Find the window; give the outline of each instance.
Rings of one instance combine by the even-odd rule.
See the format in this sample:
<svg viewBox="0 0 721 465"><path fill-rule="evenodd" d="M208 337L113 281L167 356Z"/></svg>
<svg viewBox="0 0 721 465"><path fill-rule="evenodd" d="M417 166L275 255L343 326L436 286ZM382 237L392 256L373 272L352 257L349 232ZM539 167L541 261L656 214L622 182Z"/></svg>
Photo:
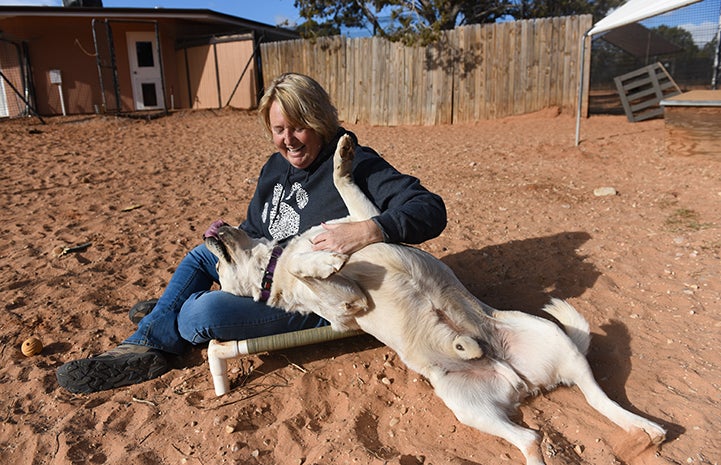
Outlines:
<svg viewBox="0 0 721 465"><path fill-rule="evenodd" d="M136 44L136 52L138 67L154 67L153 43L149 41L137 41Z"/></svg>

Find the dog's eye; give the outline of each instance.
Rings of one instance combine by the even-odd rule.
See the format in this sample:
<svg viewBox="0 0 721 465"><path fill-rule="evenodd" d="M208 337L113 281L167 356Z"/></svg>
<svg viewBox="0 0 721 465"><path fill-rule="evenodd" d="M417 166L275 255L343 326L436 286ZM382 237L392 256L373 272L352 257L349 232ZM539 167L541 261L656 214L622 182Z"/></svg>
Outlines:
<svg viewBox="0 0 721 465"><path fill-rule="evenodd" d="M466 349L460 344L456 344L455 348L457 348L455 349L459 351L463 351Z"/></svg>

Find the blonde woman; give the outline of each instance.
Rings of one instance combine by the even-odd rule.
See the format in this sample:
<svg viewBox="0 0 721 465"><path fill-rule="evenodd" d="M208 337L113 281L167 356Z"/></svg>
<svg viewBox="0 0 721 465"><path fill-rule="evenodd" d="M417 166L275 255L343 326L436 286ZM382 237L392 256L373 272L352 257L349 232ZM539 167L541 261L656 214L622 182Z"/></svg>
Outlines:
<svg viewBox="0 0 721 465"><path fill-rule="evenodd" d="M313 240L315 249L351 253L377 241L417 244L439 235L446 226L446 209L441 198L425 189L416 178L400 173L370 148L359 146L356 136L341 128L336 110L325 90L311 77L289 73L277 77L268 88L259 105L259 115L269 138L276 150L262 167L254 195L248 207L245 221L239 226L252 237L274 240L280 244L314 226L349 214L332 182L333 152L341 135L351 134L357 146L353 169L354 180L382 213L371 220L329 225ZM58 384L74 393L89 393L142 382L161 375L170 369L170 359L212 339L227 340L245 339L327 325L327 321L315 315L302 315L275 308L247 297L239 297L210 287L219 280L215 267L217 259L203 244L188 253L180 263L161 298L136 305L136 317L141 318L136 332L117 347L95 357L67 362L57 370ZM219 226L215 222L207 234Z"/></svg>

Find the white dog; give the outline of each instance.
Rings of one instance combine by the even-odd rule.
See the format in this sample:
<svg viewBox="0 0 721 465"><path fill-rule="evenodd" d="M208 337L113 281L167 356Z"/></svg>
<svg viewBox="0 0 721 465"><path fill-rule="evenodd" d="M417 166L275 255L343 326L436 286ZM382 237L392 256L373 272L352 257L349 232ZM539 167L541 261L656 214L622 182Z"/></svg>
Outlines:
<svg viewBox="0 0 721 465"><path fill-rule="evenodd" d="M524 397L560 384L577 385L593 407L629 433L646 432L650 443L661 443L666 435L661 426L626 410L608 398L595 381L585 356L590 340L588 323L570 304L555 298L543 309L564 325L566 333L551 321L515 311L498 311L479 301L464 287L449 268L431 255L412 247L388 244L373 244L349 256L325 251L313 251L310 239L320 232L320 228L313 228L288 243L274 265L272 284L264 297L270 305L301 313L313 312L327 319L336 330L361 329L396 351L408 367L428 378L439 396L462 423L505 439L520 449L529 465L544 465L538 433L509 421L508 414ZM219 258L218 269L222 290L260 300L261 286L275 243L251 239L241 230L225 225L206 238L206 244ZM334 160L334 181L351 215L339 221L365 220L379 212L353 182L350 170L354 154L353 141L346 135L339 141Z"/></svg>

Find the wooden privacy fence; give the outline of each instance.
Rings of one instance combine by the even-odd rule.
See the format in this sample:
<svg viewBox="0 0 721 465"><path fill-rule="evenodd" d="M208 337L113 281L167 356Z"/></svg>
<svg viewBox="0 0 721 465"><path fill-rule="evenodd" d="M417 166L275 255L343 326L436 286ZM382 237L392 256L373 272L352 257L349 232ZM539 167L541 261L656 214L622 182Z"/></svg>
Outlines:
<svg viewBox="0 0 721 465"><path fill-rule="evenodd" d="M428 47L411 47L376 37L352 39L338 36L313 40L300 40L262 44L261 49L262 72L266 85L275 77L284 72L299 72L313 77L323 85L331 96L343 121L379 125L396 125L407 124L428 125L470 122L532 112L555 106L574 113L578 96L580 47L583 34L592 26L592 16L584 15L460 27L444 33L440 41Z"/></svg>

